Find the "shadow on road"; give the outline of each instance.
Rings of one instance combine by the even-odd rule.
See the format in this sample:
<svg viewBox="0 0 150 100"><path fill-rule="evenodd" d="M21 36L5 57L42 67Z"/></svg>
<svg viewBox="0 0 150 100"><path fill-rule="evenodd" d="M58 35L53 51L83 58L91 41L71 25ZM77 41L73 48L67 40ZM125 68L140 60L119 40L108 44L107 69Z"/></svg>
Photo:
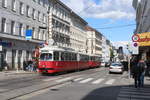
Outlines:
<svg viewBox="0 0 150 100"><path fill-rule="evenodd" d="M103 87L90 92L91 93L87 94L83 99L80 100L150 100L150 85L145 85L144 88L134 88L134 86L132 85L128 86L130 85L124 85L122 86L113 86Z"/></svg>

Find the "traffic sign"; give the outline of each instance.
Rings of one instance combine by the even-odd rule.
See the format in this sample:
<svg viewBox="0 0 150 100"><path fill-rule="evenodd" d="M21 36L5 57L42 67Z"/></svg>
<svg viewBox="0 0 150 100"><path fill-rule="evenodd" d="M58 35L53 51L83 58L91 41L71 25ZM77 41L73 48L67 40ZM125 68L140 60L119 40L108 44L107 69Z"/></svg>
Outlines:
<svg viewBox="0 0 150 100"><path fill-rule="evenodd" d="M136 42L140 39L138 35L136 34L132 36L132 41L135 42Z"/></svg>
<svg viewBox="0 0 150 100"><path fill-rule="evenodd" d="M26 30L26 37L25 35L26 40L31 40L32 38L32 30Z"/></svg>

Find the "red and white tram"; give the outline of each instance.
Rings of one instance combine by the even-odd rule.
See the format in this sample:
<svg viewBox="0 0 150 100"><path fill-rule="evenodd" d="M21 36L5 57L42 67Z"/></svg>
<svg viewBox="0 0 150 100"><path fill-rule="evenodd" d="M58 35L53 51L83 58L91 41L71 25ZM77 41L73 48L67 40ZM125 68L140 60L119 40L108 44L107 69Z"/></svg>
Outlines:
<svg viewBox="0 0 150 100"><path fill-rule="evenodd" d="M90 56L86 54L78 53L72 50L67 50L62 48L54 47L45 47L40 50L40 55L38 68L40 73L52 73L68 71L75 70L85 69L89 68L93 68L99 66L100 66L100 57L96 56Z"/></svg>

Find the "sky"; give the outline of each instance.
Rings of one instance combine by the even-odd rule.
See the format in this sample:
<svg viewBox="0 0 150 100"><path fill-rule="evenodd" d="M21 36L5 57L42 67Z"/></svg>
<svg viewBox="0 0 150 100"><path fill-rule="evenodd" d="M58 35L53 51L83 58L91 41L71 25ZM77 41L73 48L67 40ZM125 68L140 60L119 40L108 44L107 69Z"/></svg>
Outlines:
<svg viewBox="0 0 150 100"><path fill-rule="evenodd" d="M86 21L87 21L90 26L96 29L103 34L106 38L112 42L116 42L119 43L119 41L124 42L122 41L128 42L126 41L131 41L131 38L133 34L133 32L136 26L132 24L135 24L135 12L132 6L132 0L61 0L62 2L68 6L75 12L80 16ZM126 27L121 27L125 25L130 25ZM108 27L112 27L113 28L108 28Z"/></svg>

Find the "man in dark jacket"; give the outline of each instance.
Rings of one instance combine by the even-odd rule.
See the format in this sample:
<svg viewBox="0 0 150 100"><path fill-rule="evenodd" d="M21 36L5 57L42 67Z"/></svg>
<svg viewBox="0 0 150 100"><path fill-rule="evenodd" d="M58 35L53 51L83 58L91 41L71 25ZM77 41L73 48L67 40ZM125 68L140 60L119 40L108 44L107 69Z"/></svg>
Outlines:
<svg viewBox="0 0 150 100"><path fill-rule="evenodd" d="M144 61L143 60L139 60L139 62L133 62L132 74L135 81L135 87L137 88L138 87L142 87L144 83L144 78L145 72L144 74L145 70L145 67L146 65Z"/></svg>

